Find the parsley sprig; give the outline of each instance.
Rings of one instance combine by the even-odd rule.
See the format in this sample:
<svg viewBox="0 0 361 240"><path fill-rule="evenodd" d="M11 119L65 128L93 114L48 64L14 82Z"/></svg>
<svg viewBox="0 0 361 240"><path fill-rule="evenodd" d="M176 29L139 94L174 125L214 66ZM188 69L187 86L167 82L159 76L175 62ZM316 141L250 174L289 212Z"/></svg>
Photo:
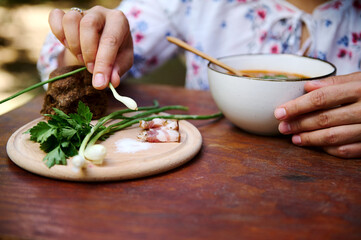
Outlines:
<svg viewBox="0 0 361 240"><path fill-rule="evenodd" d="M77 112L69 115L58 109L54 108L55 114L45 114L44 116L51 118L46 122L42 121L25 133L30 133L30 140L40 143L40 149L47 153L43 160L49 168L57 164L62 165L66 165L67 163L66 159L75 155L78 154L78 150L85 136L91 131L92 127L91 123L92 114L87 106L83 102L79 101Z"/></svg>

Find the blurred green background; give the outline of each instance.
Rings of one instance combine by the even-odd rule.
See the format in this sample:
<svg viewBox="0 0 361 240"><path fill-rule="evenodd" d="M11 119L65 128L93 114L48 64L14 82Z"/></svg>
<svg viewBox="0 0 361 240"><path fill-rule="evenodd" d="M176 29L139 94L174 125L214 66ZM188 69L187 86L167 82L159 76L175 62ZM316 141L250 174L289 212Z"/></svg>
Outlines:
<svg viewBox="0 0 361 240"><path fill-rule="evenodd" d="M101 5L108 8L113 8L117 6L120 1L98 0L62 1L38 0L0 0L0 99L3 99L35 83L41 81L36 68L36 64L43 41L50 30L48 23L48 15L52 8L60 8L66 11L75 6L86 9L96 5ZM159 69L152 73L139 79L129 79L126 81L137 83L145 83L168 84L180 86L184 86L185 72L185 67L181 59L172 59L165 64ZM0 115L5 113L25 103L44 90L41 88L30 92L0 105Z"/></svg>

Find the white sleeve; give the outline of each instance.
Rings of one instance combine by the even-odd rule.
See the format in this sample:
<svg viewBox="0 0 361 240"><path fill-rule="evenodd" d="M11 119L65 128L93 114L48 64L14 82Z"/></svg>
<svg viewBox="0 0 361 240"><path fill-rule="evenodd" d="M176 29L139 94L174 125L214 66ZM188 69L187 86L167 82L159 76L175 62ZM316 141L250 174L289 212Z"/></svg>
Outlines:
<svg viewBox="0 0 361 240"><path fill-rule="evenodd" d="M49 33L45 40L45 41L40 52L40 55L37 62L37 67L42 81L44 81L48 79L51 72L54 70L58 67L58 57L60 53L64 51L65 48L52 33Z"/></svg>
<svg viewBox="0 0 361 240"><path fill-rule="evenodd" d="M177 27L172 24L171 18L172 12L177 11L178 1L141 0L123 0L118 8L120 10L125 14L129 22L131 32L133 40L134 50L134 64L130 71L133 76L138 77L153 70L161 65L176 54L177 54L178 48L166 40L166 37L170 35L175 36L179 35L177 31Z"/></svg>

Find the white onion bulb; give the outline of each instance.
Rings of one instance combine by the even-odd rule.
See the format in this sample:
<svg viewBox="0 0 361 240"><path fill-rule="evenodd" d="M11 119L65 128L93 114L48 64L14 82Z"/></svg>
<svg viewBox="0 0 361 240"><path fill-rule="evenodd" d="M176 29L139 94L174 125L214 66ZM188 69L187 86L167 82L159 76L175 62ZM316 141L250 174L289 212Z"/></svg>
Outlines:
<svg viewBox="0 0 361 240"><path fill-rule="evenodd" d="M81 155L77 155L72 158L73 171L75 172L79 172L79 170L85 166L85 160Z"/></svg>
<svg viewBox="0 0 361 240"><path fill-rule="evenodd" d="M91 161L95 164L102 164L107 152L105 146L104 146L100 144L96 144L89 146L85 149L84 154L85 158Z"/></svg>

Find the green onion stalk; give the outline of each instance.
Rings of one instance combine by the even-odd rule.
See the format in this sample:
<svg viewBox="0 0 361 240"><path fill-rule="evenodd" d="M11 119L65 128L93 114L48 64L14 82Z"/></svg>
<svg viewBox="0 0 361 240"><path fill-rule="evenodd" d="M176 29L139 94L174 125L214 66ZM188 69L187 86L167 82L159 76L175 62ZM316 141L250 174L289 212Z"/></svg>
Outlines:
<svg viewBox="0 0 361 240"><path fill-rule="evenodd" d="M219 118L223 116L221 112L215 113L217 114L205 115L183 115L179 114L171 115L163 115L149 116L150 115L161 112L163 112L166 110L186 110L189 108L182 106L165 106L165 107L154 110L156 111L151 111L138 115L149 115L147 116L149 117L140 117L140 119L137 115L135 118L131 118L112 125L108 127L101 131L89 141L89 144L93 144L101 137L106 134L110 134L119 131L139 122L143 120L144 121L150 121L156 118L168 119L185 120L204 120L216 118Z"/></svg>
<svg viewBox="0 0 361 240"><path fill-rule="evenodd" d="M32 90L42 86L49 83L53 82L57 80L65 78L74 74L82 71L86 69L86 67L82 67L73 71L60 75L42 82L40 82L22 90L9 97L4 99L0 101L0 104L4 103L16 97Z"/></svg>
<svg viewBox="0 0 361 240"><path fill-rule="evenodd" d="M157 114L171 110L176 110L187 111L188 107L177 105L159 107L158 103L159 102L155 101L154 106L146 107L141 107L137 110L141 112L131 117L124 116L125 113L134 112L136 111L130 109L126 109L114 112L105 117L101 118L95 126L93 126L91 130L86 136L83 140L79 149L79 154L81 158L85 160L89 160L96 164L101 164L105 155L104 153L100 158L96 157L93 160L88 157L92 154L86 154L87 151L96 148L98 148L91 153L95 153L101 151L105 151L103 146L102 148L100 144L96 144L97 140L102 140L108 136L116 132L131 126L138 123L143 120L148 121L152 120L156 118L170 119L183 120L205 120L210 119L219 118L223 116L221 112L209 115L187 115L181 114L159 115ZM123 120L105 127L106 124L111 121L117 119L123 119Z"/></svg>

